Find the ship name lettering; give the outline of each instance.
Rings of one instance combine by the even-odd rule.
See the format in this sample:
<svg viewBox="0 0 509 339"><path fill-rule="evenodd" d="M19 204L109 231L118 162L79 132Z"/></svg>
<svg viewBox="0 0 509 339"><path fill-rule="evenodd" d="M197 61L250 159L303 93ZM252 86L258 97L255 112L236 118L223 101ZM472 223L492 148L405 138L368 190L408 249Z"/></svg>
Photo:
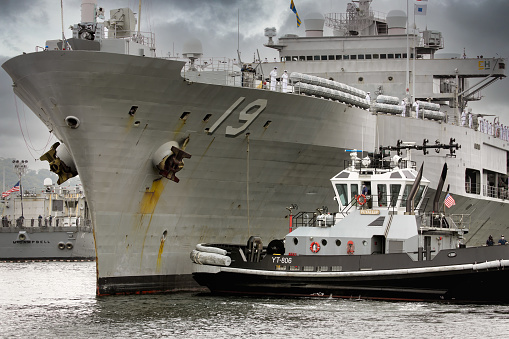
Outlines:
<svg viewBox="0 0 509 339"><path fill-rule="evenodd" d="M267 99L257 99L246 106L239 114L239 121L244 122L243 126L236 128L232 126L227 126L225 134L227 136L234 137L246 130L266 107L267 103ZM236 102L232 104L214 124L209 128L208 133L209 135L214 133L217 128L231 115L234 110L236 110L245 99L245 97L240 97ZM247 113L255 109L256 109L253 113Z"/></svg>
<svg viewBox="0 0 509 339"><path fill-rule="evenodd" d="M290 257L284 257L274 256L273 258L272 256L273 262L273 263L280 264L278 263L285 264L291 264L292 262L292 258Z"/></svg>

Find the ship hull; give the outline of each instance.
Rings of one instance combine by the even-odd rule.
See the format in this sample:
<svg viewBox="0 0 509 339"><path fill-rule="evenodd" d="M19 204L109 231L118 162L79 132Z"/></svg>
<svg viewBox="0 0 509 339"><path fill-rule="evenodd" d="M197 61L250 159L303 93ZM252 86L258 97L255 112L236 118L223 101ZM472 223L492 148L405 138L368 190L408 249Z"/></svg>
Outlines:
<svg viewBox="0 0 509 339"><path fill-rule="evenodd" d="M266 238L278 238L287 233L286 207L293 203L305 211L328 205L332 212L337 207L329 180L349 158L348 149L374 150L378 145L395 144L398 139L420 141L425 138L446 142L453 136L462 146L457 158L447 158L443 154L426 159L425 174L435 188L444 162L450 165L450 190L458 202L455 213L470 213L476 205L472 243L482 243L488 234L500 232L503 220L509 219L506 203L464 193L464 167L480 168L481 159L474 146L487 144L504 156L504 160L495 163L491 169L506 173L506 147L503 141L461 127L425 120L373 114L366 110L330 100L254 89L195 83L181 78L182 62L88 51L49 51L18 56L2 65L14 81L14 92L24 101L70 151L84 187L95 228L97 254L98 294L132 293L194 289L188 255L194 244L204 242L240 242L253 233ZM176 183L163 178L154 168L152 157L161 145L174 140L192 156L177 175L181 182ZM65 119L71 116L79 119L79 128L69 128ZM128 114L133 106L138 107L135 116Z"/></svg>
<svg viewBox="0 0 509 339"><path fill-rule="evenodd" d="M27 228L7 227L0 227L0 261L48 260L95 260L95 250L93 234L91 227L31 227Z"/></svg>
<svg viewBox="0 0 509 339"><path fill-rule="evenodd" d="M386 300L476 302L483 303L508 303L509 298L504 296L505 286L504 282L509 276L509 247L505 246L464 248L443 251L431 261L412 261L407 254L356 255L346 256L268 256L258 263L248 263L232 259L232 266L226 267L199 265L195 264L195 272L193 276L200 284L207 287L213 294L230 295L297 297L320 297ZM277 265L277 271L274 263L290 262L291 266L287 264ZM308 268L309 272L302 272L303 268ZM293 267L301 271L292 271Z"/></svg>

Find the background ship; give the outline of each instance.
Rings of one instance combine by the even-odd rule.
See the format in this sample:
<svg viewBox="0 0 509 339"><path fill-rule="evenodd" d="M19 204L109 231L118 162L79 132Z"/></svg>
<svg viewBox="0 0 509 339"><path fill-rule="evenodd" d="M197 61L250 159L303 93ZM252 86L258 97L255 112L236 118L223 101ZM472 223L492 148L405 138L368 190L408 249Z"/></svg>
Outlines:
<svg viewBox="0 0 509 339"><path fill-rule="evenodd" d="M51 179L47 178L44 183L45 189L42 193L35 190L23 190L23 198L19 192L13 193L1 203L2 224L0 228L0 261L41 260L95 260L95 250L92 226L84 193L81 186L61 187L53 184Z"/></svg>
<svg viewBox="0 0 509 339"><path fill-rule="evenodd" d="M319 28L323 19L315 15L303 19L308 37L282 36L276 44L272 30L267 30L268 46L279 50L281 57L277 63L253 63L257 76L244 88L239 66L201 62L200 42L190 40L183 54L189 63L156 58L153 36L134 31L134 14L128 9L111 10L110 20L101 24L95 20L103 10L88 0L82 7L82 23L74 26L72 40L48 41L46 51L17 56L2 65L14 82L14 91L41 119L63 144L50 150L51 166L63 180L79 173L88 199L96 237L98 284L98 294L133 293L194 289L188 255L195 243L240 243L253 234L269 238L279 238L287 232L286 206L293 204L306 211L333 203L328 180L348 157L346 149L374 150L380 145L395 144L398 139L448 142L451 137L462 146L455 157L428 157L425 176L431 179L430 187L435 189L444 160L449 166L449 191L456 200L454 213L471 215L474 226L466 245L483 243L488 234L502 231L508 215L505 201L507 189L507 141L492 129L490 134L476 131L478 116L474 116L472 128L458 125L460 114L470 100L479 98L477 89L505 76L505 59L438 58L435 53L444 44L439 32L405 34L401 13L389 13L386 19L371 15L368 1L351 4L345 16L326 16L327 20L348 28L331 37L322 37ZM416 117L407 106L407 117L378 112L374 103L367 109L323 95L306 95L296 86L288 93L265 90L262 82L276 65L281 69L340 81L372 93L373 99L379 94L439 104L441 114ZM479 78L478 85L469 87L470 78ZM108 28L108 38L104 37L103 27Z"/></svg>

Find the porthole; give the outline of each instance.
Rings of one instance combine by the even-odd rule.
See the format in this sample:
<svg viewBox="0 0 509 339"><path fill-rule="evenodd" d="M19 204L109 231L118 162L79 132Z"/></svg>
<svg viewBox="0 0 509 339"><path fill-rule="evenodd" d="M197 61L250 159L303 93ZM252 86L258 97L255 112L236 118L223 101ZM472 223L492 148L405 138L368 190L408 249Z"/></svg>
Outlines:
<svg viewBox="0 0 509 339"><path fill-rule="evenodd" d="M390 75L388 78L389 81L392 81L393 79L392 75L391 77Z"/></svg>
<svg viewBox="0 0 509 339"><path fill-rule="evenodd" d="M298 238L293 238L293 241L296 246L298 243Z"/></svg>
<svg viewBox="0 0 509 339"><path fill-rule="evenodd" d="M365 240L363 240L362 243L364 246L367 246L368 242Z"/></svg>
<svg viewBox="0 0 509 339"><path fill-rule="evenodd" d="M134 127L138 127L140 125L140 121L135 121L134 123Z"/></svg>
<svg viewBox="0 0 509 339"><path fill-rule="evenodd" d="M336 244L338 247L341 246L341 242L338 238L336 241Z"/></svg>
<svg viewBox="0 0 509 339"><path fill-rule="evenodd" d="M80 124L80 120L76 117L74 116L69 116L65 118L65 121L68 126L69 127L73 129L74 129L78 128Z"/></svg>
<svg viewBox="0 0 509 339"><path fill-rule="evenodd" d="M358 80L360 82L362 82L364 80L363 77L359 77Z"/></svg>
<svg viewBox="0 0 509 339"><path fill-rule="evenodd" d="M323 246L326 246L327 244L327 240L326 239L322 239L321 243L322 243Z"/></svg>

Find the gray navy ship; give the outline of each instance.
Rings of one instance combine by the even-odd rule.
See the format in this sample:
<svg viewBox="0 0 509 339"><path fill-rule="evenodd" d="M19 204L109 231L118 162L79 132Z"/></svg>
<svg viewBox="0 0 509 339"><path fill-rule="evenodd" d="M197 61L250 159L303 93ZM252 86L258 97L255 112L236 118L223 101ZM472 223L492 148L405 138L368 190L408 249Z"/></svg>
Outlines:
<svg viewBox="0 0 509 339"><path fill-rule="evenodd" d="M500 122L470 111L468 102L481 99L481 90L505 76L506 59L439 55L445 40L438 30L406 30L407 14L398 10L375 14L367 0L350 3L345 14L303 13L306 36L280 35L273 28L266 28L267 46L280 52L277 62L254 61L250 66L203 58L200 41L190 39L185 45L185 61L156 57L153 34L140 32L131 9L111 9L109 20L101 21L105 10L92 0L83 1L81 23L74 25L70 40L47 40L45 49L12 58L1 65L13 80L13 90L61 141L49 150L50 167L63 180L79 174L86 194L95 231L98 294L168 292L200 288L192 279L189 254L197 243L242 243L253 234L275 240L287 234L287 206L294 205L305 211L335 203L327 180L336 174L338 167L350 158L346 150L358 149L361 158L381 145L395 144L399 140L428 140L432 143L458 142L462 147L451 156L427 157L424 175L430 179L428 198L435 195L442 165L448 164L447 190L456 204L444 212L471 215L471 226L466 245L483 244L488 235L501 233L509 216L507 205L508 130ZM323 36L325 24L334 30L332 36ZM277 67L274 86L269 85L273 68ZM414 161L423 162L422 156L416 155Z"/></svg>
<svg viewBox="0 0 509 339"><path fill-rule="evenodd" d="M52 179L48 178L44 182L44 191L39 192L35 189L23 190L22 196L19 191L3 198L0 206L2 213L2 224L0 228L0 260L5 262L33 260L61 260L66 261L95 260L95 250L93 232L89 211L83 190L80 186L58 186L52 183Z"/></svg>

